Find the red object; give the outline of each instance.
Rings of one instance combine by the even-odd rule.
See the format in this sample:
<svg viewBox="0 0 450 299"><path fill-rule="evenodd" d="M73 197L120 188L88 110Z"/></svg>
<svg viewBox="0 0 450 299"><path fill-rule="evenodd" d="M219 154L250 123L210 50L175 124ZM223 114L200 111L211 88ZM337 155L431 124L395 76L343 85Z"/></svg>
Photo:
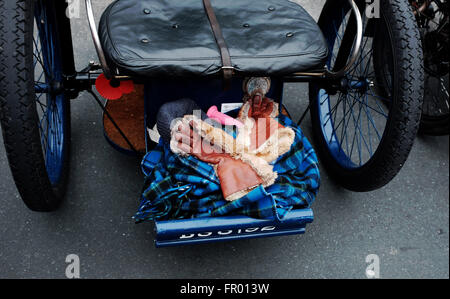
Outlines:
<svg viewBox="0 0 450 299"><path fill-rule="evenodd" d="M129 80L125 81L121 81L120 83L120 87L122 91L124 94L128 94L134 91L134 86L133 81Z"/></svg>
<svg viewBox="0 0 450 299"><path fill-rule="evenodd" d="M109 100L114 100L121 99L122 95L130 93L134 90L134 86L133 81L129 80L123 81L118 81L119 85L116 87L111 85L111 80L108 80L102 73L96 80L95 85L97 90L102 97Z"/></svg>

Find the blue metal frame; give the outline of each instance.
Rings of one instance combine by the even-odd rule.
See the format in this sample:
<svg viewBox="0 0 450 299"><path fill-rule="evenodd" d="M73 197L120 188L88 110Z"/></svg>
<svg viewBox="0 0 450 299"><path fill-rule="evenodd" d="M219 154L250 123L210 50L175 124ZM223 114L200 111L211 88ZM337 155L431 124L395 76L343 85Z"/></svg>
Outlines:
<svg viewBox="0 0 450 299"><path fill-rule="evenodd" d="M67 151L65 139L66 126L68 121L66 113L67 109L64 105L68 105L64 93L57 93L54 89L62 83L62 60L60 54L58 35L53 8L47 4L43 0L35 1L35 18L37 30L37 36L33 37L33 53L35 72L35 88L37 108L42 114L39 120L39 127L41 136L41 140L48 176L52 185L57 185L62 177L63 171L64 160L67 156L65 152ZM35 68L39 65L39 69Z"/></svg>

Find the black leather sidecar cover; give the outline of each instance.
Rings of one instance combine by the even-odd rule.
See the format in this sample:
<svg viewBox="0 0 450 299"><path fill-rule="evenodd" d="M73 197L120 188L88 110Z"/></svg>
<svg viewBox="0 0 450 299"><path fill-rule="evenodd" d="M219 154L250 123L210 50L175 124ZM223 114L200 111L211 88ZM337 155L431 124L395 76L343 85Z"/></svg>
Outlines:
<svg viewBox="0 0 450 299"><path fill-rule="evenodd" d="M221 59L219 50L201 0L118 0L109 5L101 17L99 28L99 35L108 60L118 67L123 73L148 77L163 76L203 76L215 74L221 70ZM232 64L239 73L250 76L278 76L290 74L294 72L322 69L327 58L328 50L325 40L318 26L309 14L299 5L287 0L212 0L211 2L220 25L231 56Z"/></svg>

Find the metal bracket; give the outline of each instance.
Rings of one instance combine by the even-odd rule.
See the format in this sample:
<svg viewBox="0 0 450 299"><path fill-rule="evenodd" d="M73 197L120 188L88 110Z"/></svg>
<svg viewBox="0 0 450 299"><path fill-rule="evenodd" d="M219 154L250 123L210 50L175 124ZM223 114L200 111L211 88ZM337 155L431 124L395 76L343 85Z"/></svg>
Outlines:
<svg viewBox="0 0 450 299"><path fill-rule="evenodd" d="M360 52L363 36L363 26L362 17L358 7L354 0L348 0L352 8L353 14L356 19L357 29L356 37L356 41L351 58L347 65L342 69L336 72L330 71L326 66L324 71L316 73L314 72L307 72L309 73L301 72L295 73L292 75L299 76L324 77L333 78L337 78L341 77L351 68L358 58Z"/></svg>
<svg viewBox="0 0 450 299"><path fill-rule="evenodd" d="M115 76L111 71L107 63L105 55L101 45L100 40L97 29L94 16L93 11L91 0L85 0L87 15L89 25L92 37L99 61L104 74L107 79L111 79L115 78Z"/></svg>

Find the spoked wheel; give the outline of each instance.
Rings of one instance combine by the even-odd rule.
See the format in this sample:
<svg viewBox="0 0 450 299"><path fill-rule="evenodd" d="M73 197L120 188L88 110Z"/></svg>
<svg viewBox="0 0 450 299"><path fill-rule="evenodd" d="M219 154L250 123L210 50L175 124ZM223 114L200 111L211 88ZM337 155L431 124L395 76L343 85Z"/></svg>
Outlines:
<svg viewBox="0 0 450 299"><path fill-rule="evenodd" d="M435 1L427 0L414 1L410 0L412 6L415 14L421 35L424 54L425 80L425 92L422 113L422 117L419 132L424 134L433 135L448 135L450 126L449 84L449 38L450 30L448 4L446 0Z"/></svg>
<svg viewBox="0 0 450 299"><path fill-rule="evenodd" d="M407 1L381 0L380 18L367 18L364 7L366 1L356 1L363 15L363 39L358 59L342 79L338 79L332 87L310 84L311 115L317 148L324 166L335 179L346 188L356 191L370 191L381 187L391 181L401 168L408 156L418 129L423 92L423 71L419 32L415 26L412 12ZM346 65L350 58L355 42L356 23L347 0L331 0L326 3L318 22L328 43L330 52L328 63L328 69L337 71Z"/></svg>
<svg viewBox="0 0 450 299"><path fill-rule="evenodd" d="M426 74L425 79L426 93L425 93L419 133L438 136L444 135L448 135L450 131L449 95L449 76L448 72L445 76L437 76L427 73Z"/></svg>
<svg viewBox="0 0 450 299"><path fill-rule="evenodd" d="M52 211L58 207L64 195L68 173L70 138L70 111L69 100L63 88L63 62L59 37L64 28L57 28L56 23L57 14L65 11L57 11L54 1L35 0L18 1L1 1L0 6L0 27L2 31L0 38L0 102L1 120L4 142L12 174L19 192L26 205L33 211ZM73 59L72 53L65 59Z"/></svg>

